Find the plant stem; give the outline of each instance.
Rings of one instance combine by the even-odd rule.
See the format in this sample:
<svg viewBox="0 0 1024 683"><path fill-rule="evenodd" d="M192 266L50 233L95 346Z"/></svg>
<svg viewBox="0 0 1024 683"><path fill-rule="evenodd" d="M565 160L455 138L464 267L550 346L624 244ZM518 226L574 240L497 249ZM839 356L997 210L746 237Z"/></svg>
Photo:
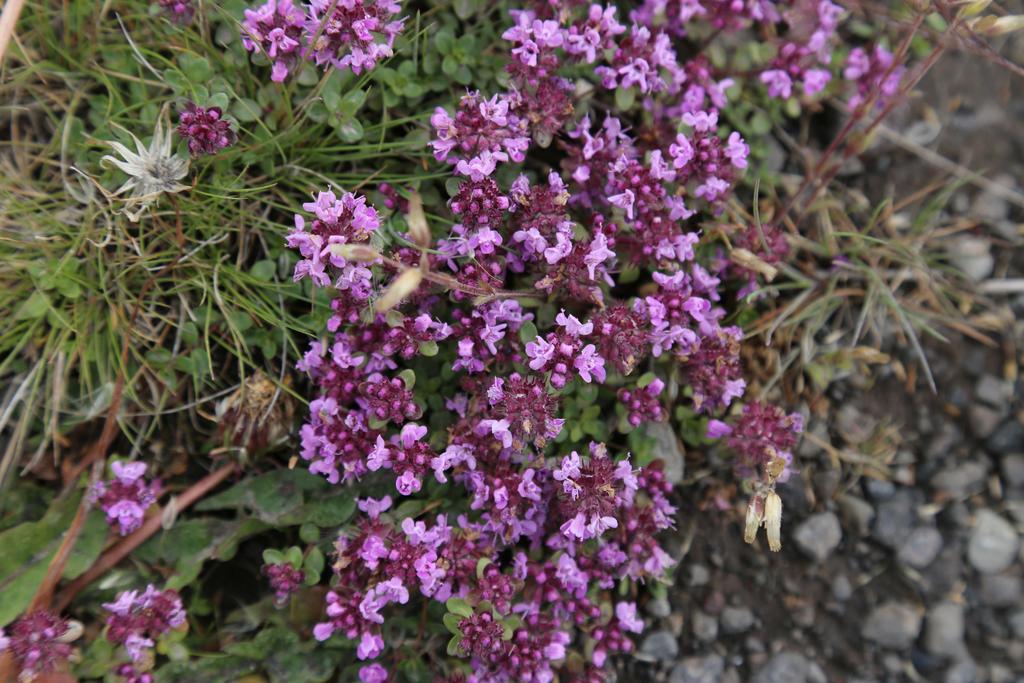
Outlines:
<svg viewBox="0 0 1024 683"><path fill-rule="evenodd" d="M90 569L71 583L57 596L55 609L59 612L65 609L79 592L119 563L124 558L162 527L164 507L159 512L147 518L141 527L108 550L96 561ZM210 492L237 470L237 465L233 463L224 466L203 478L173 500L176 511L180 512L186 509Z"/></svg>

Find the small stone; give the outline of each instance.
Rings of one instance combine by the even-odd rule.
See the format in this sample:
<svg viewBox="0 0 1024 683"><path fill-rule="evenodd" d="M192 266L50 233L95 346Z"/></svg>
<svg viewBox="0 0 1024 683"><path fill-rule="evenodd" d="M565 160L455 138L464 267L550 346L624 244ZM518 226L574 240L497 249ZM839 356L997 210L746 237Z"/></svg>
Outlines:
<svg viewBox="0 0 1024 683"><path fill-rule="evenodd" d="M705 642L710 642L717 639L719 627L717 618L699 610L694 612L692 619L692 627L693 635L699 640Z"/></svg>
<svg viewBox="0 0 1024 683"><path fill-rule="evenodd" d="M668 422L649 422L645 427L647 434L655 439L654 454L664 462L664 476L671 484L680 484L684 478L685 470L685 454L682 444Z"/></svg>
<svg viewBox="0 0 1024 683"><path fill-rule="evenodd" d="M1024 487L1024 454L1009 454L1001 459L1001 471L1005 485L1010 488L1017 488Z"/></svg>
<svg viewBox="0 0 1024 683"><path fill-rule="evenodd" d="M904 603L890 601L877 607L868 615L861 632L864 638L886 648L897 650L907 649L914 643L920 631L922 619L919 611Z"/></svg>
<svg viewBox="0 0 1024 683"><path fill-rule="evenodd" d="M673 668L669 676L669 683L719 683L725 668L725 660L720 656L712 654L704 657L692 657L686 658Z"/></svg>
<svg viewBox="0 0 1024 683"><path fill-rule="evenodd" d="M1019 452L1021 447L1024 446L1024 425L1015 419L1011 418L1003 423L1000 427L985 440L985 446L988 451L998 455L1006 453Z"/></svg>
<svg viewBox="0 0 1024 683"><path fill-rule="evenodd" d="M859 536L866 536L869 532L875 516L875 511L871 504L861 498L850 495L842 495L837 500L840 511L848 527L852 528L855 534Z"/></svg>
<svg viewBox="0 0 1024 683"><path fill-rule="evenodd" d="M794 531L794 540L799 549L811 559L817 562L823 562L839 544L842 538L842 530L838 519L834 513L827 511L811 516L799 524Z"/></svg>
<svg viewBox="0 0 1024 683"><path fill-rule="evenodd" d="M710 572L706 566L699 564L694 564L689 566L689 585L692 587L698 587L706 585L711 580Z"/></svg>
<svg viewBox="0 0 1024 683"><path fill-rule="evenodd" d="M873 501L882 501L891 498L896 492L896 487L891 481L876 479L867 479L864 485L867 493Z"/></svg>
<svg viewBox="0 0 1024 683"><path fill-rule="evenodd" d="M853 588L851 583L845 574L838 574L832 582L832 594L835 599L841 602L849 600L853 593Z"/></svg>
<svg viewBox="0 0 1024 683"><path fill-rule="evenodd" d="M673 612L669 601L663 598L657 598L651 600L646 604L645 609L652 617L659 618L663 618L667 617Z"/></svg>
<svg viewBox="0 0 1024 683"><path fill-rule="evenodd" d="M987 406L981 405L972 405L967 409L968 421L972 433L976 438L985 439L989 437L999 425L1005 416L1005 414Z"/></svg>
<svg viewBox="0 0 1024 683"><path fill-rule="evenodd" d="M975 394L978 399L989 406L999 409L1005 409L1013 397L1013 388L1012 383L1002 380L995 376L990 374L985 374L978 382L975 386Z"/></svg>
<svg viewBox="0 0 1024 683"><path fill-rule="evenodd" d="M655 631L645 637L641 646L641 654L658 661L674 661L678 655L679 649L679 645L677 640L669 631Z"/></svg>
<svg viewBox="0 0 1024 683"><path fill-rule="evenodd" d="M1008 619L1008 623L1016 638L1020 639L1024 639L1024 609L1019 609L1010 615Z"/></svg>
<svg viewBox="0 0 1024 683"><path fill-rule="evenodd" d="M977 513L977 520L969 539L967 553L968 560L973 567L980 572L988 574L998 573L1008 568L1014 561L1018 553L1019 537L1014 527L1001 516L987 509L983 509Z"/></svg>
<svg viewBox="0 0 1024 683"><path fill-rule="evenodd" d="M975 461L968 461L940 471L933 476L930 483L933 488L954 498L963 498L971 494L979 492L984 488L987 469L982 463Z"/></svg>
<svg viewBox="0 0 1024 683"><path fill-rule="evenodd" d="M918 501L920 494L917 490L903 488L878 506L877 515L872 531L872 536L881 543L891 548L896 549L902 545L916 525Z"/></svg>
<svg viewBox="0 0 1024 683"><path fill-rule="evenodd" d="M933 561L941 549L943 540L939 531L932 527L917 527L908 537L897 553L897 559L904 564L918 569L926 567Z"/></svg>
<svg viewBox="0 0 1024 683"><path fill-rule="evenodd" d="M926 616L923 643L926 651L933 656L948 659L957 659L966 652L964 641L965 629L964 606L951 602L942 602L930 608Z"/></svg>
<svg viewBox="0 0 1024 683"><path fill-rule="evenodd" d="M752 611L748 608L744 606L735 607L731 606L727 606L722 611L720 618L721 624L725 633L734 635L742 633L748 630L754 625L755 617Z"/></svg>
<svg viewBox="0 0 1024 683"><path fill-rule="evenodd" d="M966 235L950 240L948 250L950 262L970 278L976 281L984 280L992 273L995 262L990 252L990 242L987 238Z"/></svg>
<svg viewBox="0 0 1024 683"><path fill-rule="evenodd" d="M1014 606L1021 601L1022 583L1020 576L1012 575L996 574L998 575L985 575L981 577L979 594L982 603L988 606L998 608Z"/></svg>
<svg viewBox="0 0 1024 683"><path fill-rule="evenodd" d="M944 678L944 683L976 683L978 674L978 669L976 663L968 657L960 660L948 669Z"/></svg>
<svg viewBox="0 0 1024 683"><path fill-rule="evenodd" d="M801 654L783 651L776 654L751 678L751 683L817 683L816 677L812 679L812 663Z"/></svg>

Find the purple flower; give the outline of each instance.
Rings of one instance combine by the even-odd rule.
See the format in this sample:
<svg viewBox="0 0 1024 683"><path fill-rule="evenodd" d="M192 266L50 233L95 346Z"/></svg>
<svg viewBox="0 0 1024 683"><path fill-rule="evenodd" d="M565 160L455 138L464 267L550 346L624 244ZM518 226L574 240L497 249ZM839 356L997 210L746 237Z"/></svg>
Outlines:
<svg viewBox="0 0 1024 683"><path fill-rule="evenodd" d="M187 141L190 153L194 157L205 155L211 155L233 144L236 140L236 136L229 122L223 119L221 109L217 107L202 108L189 101L179 116L178 135Z"/></svg>
<svg viewBox="0 0 1024 683"><path fill-rule="evenodd" d="M636 603L632 602L617 602L615 609L616 616L623 629L635 633L642 633L644 626L644 622L637 617Z"/></svg>
<svg viewBox="0 0 1024 683"><path fill-rule="evenodd" d="M394 0L345 0L339 3L332 0L309 0L310 15L305 25L305 38L309 46L308 58L312 59L318 66L330 65L341 70L351 70L355 75L373 69L380 60L392 56L394 40L403 27L404 19L393 19L401 10L399 3Z"/></svg>
<svg viewBox="0 0 1024 683"><path fill-rule="evenodd" d="M117 461L110 466L115 478L105 482L97 482L89 492L90 500L101 508L106 515L108 525L116 527L122 536L130 534L141 526L146 510L155 503L159 489L159 484L149 484L142 478L146 470L146 464L139 462L125 462Z"/></svg>
<svg viewBox="0 0 1024 683"><path fill-rule="evenodd" d="M364 666L359 669L359 679L361 683L387 683L388 677L388 672L382 665L375 663L373 664Z"/></svg>
<svg viewBox="0 0 1024 683"><path fill-rule="evenodd" d="M258 8L245 10L245 17L242 23L242 42L247 51L265 54L272 62L272 81L282 82L290 71L294 70L300 59L300 43L307 20L305 13L294 6L293 0L268 0Z"/></svg>

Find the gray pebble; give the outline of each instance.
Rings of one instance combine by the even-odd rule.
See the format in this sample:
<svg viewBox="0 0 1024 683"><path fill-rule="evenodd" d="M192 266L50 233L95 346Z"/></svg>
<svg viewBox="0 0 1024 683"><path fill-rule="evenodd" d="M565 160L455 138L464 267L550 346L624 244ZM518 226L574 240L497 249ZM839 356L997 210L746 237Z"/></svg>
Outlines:
<svg viewBox="0 0 1024 683"><path fill-rule="evenodd" d="M835 599L843 603L852 596L853 590L852 584L845 574L838 574L832 582L832 594Z"/></svg>
<svg viewBox="0 0 1024 683"><path fill-rule="evenodd" d="M837 501L842 515L848 527L852 528L855 534L863 536L868 534L875 516L875 511L871 504L859 497L848 495L841 495Z"/></svg>
<svg viewBox="0 0 1024 683"><path fill-rule="evenodd" d="M669 616L672 611L669 601L663 598L658 598L649 601L645 607L647 613L656 618L664 618Z"/></svg>
<svg viewBox="0 0 1024 683"><path fill-rule="evenodd" d="M1013 387L1012 383L1001 379L991 374L986 374L979 380L975 386L975 395L979 400L988 405L998 409L1004 409L1013 397Z"/></svg>
<svg viewBox="0 0 1024 683"><path fill-rule="evenodd" d="M978 679L978 670L977 666L973 660L968 657L957 662L948 669L944 678L944 683L975 683Z"/></svg>
<svg viewBox="0 0 1024 683"><path fill-rule="evenodd" d="M933 527L918 527L912 531L898 551L897 558L901 563L918 569L926 567L935 559L942 547L943 540L939 531Z"/></svg>
<svg viewBox="0 0 1024 683"><path fill-rule="evenodd" d="M671 484L678 484L682 482L685 472L685 455L682 444L668 422L650 422L645 427L648 435L655 439L654 454L664 462L664 476Z"/></svg>
<svg viewBox="0 0 1024 683"><path fill-rule="evenodd" d="M908 649L915 641L920 631L922 619L917 609L904 603L890 601L873 609L865 621L861 631L863 637L883 647L898 650Z"/></svg>
<svg viewBox="0 0 1024 683"><path fill-rule="evenodd" d="M964 606L951 602L942 602L931 607L926 616L923 643L926 651L931 655L942 658L957 659L965 653L964 636L965 631Z"/></svg>
<svg viewBox="0 0 1024 683"><path fill-rule="evenodd" d="M979 594L982 602L987 606L999 608L1014 606L1021 601L1022 586L1021 577L1014 575L1003 575L985 575L981 577Z"/></svg>
<svg viewBox="0 0 1024 683"><path fill-rule="evenodd" d="M964 235L950 240L948 248L950 262L957 268L964 272L968 277L976 281L984 280L992 273L995 262L990 250L990 242L988 238Z"/></svg>
<svg viewBox="0 0 1024 683"><path fill-rule="evenodd" d="M699 610L694 612L692 619L692 627L693 635L699 640L705 642L709 642L717 639L719 627L717 619L713 616Z"/></svg>
<svg viewBox="0 0 1024 683"><path fill-rule="evenodd" d="M985 444L986 448L991 452L995 454L1002 454L1006 453L1019 452L1024 445L1024 428L1018 420L1014 419L1009 419L1002 424L991 436L986 439Z"/></svg>
<svg viewBox="0 0 1024 683"><path fill-rule="evenodd" d="M685 658L673 668L669 676L669 683L718 683L723 675L725 664L724 658L715 654L702 657L693 657Z"/></svg>
<svg viewBox="0 0 1024 683"><path fill-rule="evenodd" d="M931 486L938 491L943 492L955 498L962 498L982 490L984 486L987 469L982 463L975 461L969 461L960 463L940 471L933 476L930 482Z"/></svg>
<svg viewBox="0 0 1024 683"><path fill-rule="evenodd" d="M1024 454L1017 453L1008 455L1002 458L1001 465L1001 469L1004 483L1007 487L1014 488L1024 487Z"/></svg>
<svg viewBox="0 0 1024 683"><path fill-rule="evenodd" d="M986 508L978 512L976 524L970 535L967 552L968 561L977 570L983 573L993 574L1003 571L1013 563L1018 553L1019 537L1014 527L1001 516Z"/></svg>
<svg viewBox="0 0 1024 683"><path fill-rule="evenodd" d="M1008 622L1016 638L1020 639L1024 639L1024 609L1020 609L1009 615Z"/></svg>
<svg viewBox="0 0 1024 683"><path fill-rule="evenodd" d="M995 409L984 405L976 404L969 407L967 412L968 418L968 422L972 434L979 439L985 439L989 437L999 425L1005 416L1004 412Z"/></svg>
<svg viewBox="0 0 1024 683"><path fill-rule="evenodd" d="M811 559L817 562L823 562L839 544L842 538L842 531L839 521L834 513L827 511L811 516L799 524L794 531L794 540L799 549Z"/></svg>
<svg viewBox="0 0 1024 683"><path fill-rule="evenodd" d="M689 566L689 585L692 587L698 587L706 585L710 580L710 571L704 565L698 564L694 564Z"/></svg>
<svg viewBox="0 0 1024 683"><path fill-rule="evenodd" d="M748 608L744 606L727 606L721 611L720 620L722 628L727 634L739 634L748 630L754 625L755 617L752 611Z"/></svg>
<svg viewBox="0 0 1024 683"><path fill-rule="evenodd" d="M827 683L827 679L819 667L800 654L791 652L779 652L770 659L751 679L751 683Z"/></svg>
<svg viewBox="0 0 1024 683"><path fill-rule="evenodd" d="M655 631L646 636L643 641L640 649L642 654L655 660L660 661L674 661L678 655L679 645L677 640L669 631Z"/></svg>
<svg viewBox="0 0 1024 683"><path fill-rule="evenodd" d="M892 549L896 549L902 545L916 525L919 491L908 489L902 489L878 506L876 519L872 531L872 535L876 540Z"/></svg>

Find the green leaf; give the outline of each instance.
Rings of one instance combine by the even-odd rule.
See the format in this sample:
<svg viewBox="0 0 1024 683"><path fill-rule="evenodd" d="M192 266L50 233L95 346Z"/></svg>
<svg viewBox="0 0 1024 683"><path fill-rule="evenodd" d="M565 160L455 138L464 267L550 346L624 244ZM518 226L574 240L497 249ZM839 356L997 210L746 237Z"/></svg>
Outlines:
<svg viewBox="0 0 1024 683"><path fill-rule="evenodd" d="M281 564L285 562L285 555L280 550L268 548L262 552L262 557L265 564Z"/></svg>
<svg viewBox="0 0 1024 683"><path fill-rule="evenodd" d="M264 259L256 262L250 270L250 274L255 278L262 281L273 281L277 270L276 265L273 261Z"/></svg>
<svg viewBox="0 0 1024 683"><path fill-rule="evenodd" d="M406 389L410 391L415 387L416 381L416 375L414 370L410 368L407 368L398 373L398 377L402 379L405 384Z"/></svg>
<svg viewBox="0 0 1024 683"><path fill-rule="evenodd" d="M461 636L453 636L449 641L447 647L447 653L449 656L458 657L463 655L462 651L459 644L461 640Z"/></svg>
<svg viewBox="0 0 1024 683"><path fill-rule="evenodd" d="M295 546L290 546L285 553L285 558L288 563L292 565L293 568L298 569L303 565L303 553L301 549Z"/></svg>
<svg viewBox="0 0 1024 683"><path fill-rule="evenodd" d="M461 622L461 618L453 613L445 613L442 618L443 623L450 633L456 636L462 636L459 626Z"/></svg>
<svg viewBox="0 0 1024 683"><path fill-rule="evenodd" d="M44 577L49 564L57 550L77 510L81 493L56 500L39 521L25 522L0 533L0 594L0 627L9 624L27 607ZM83 535L76 541L75 548L82 547L74 563L69 560L71 578L84 572L95 558L97 545L101 548L107 535L105 523L99 533L101 537L97 544L95 522L87 519L88 528L83 528Z"/></svg>
<svg viewBox="0 0 1024 683"><path fill-rule="evenodd" d="M302 524L299 530L299 536L302 541L306 543L317 543L320 539L320 530L318 526L309 522L307 522Z"/></svg>
<svg viewBox="0 0 1024 683"><path fill-rule="evenodd" d="M363 137L364 133L363 127L357 118L345 118L339 122L336 129L340 137L344 142L353 143L360 141Z"/></svg>
<svg viewBox="0 0 1024 683"><path fill-rule="evenodd" d="M449 612L462 617L471 617L473 614L473 608L464 600L460 598L451 598L446 601L446 607Z"/></svg>
<svg viewBox="0 0 1024 683"><path fill-rule="evenodd" d="M366 101L367 93L360 89L355 89L345 94L341 101L340 108L340 112L348 117L352 117L356 114Z"/></svg>
<svg viewBox="0 0 1024 683"><path fill-rule="evenodd" d="M213 75L213 71L207 59L203 57L186 53L179 56L178 61L182 71L192 84L202 84L208 81Z"/></svg>
<svg viewBox="0 0 1024 683"><path fill-rule="evenodd" d="M538 331L535 325L532 321L528 321L523 323L519 330L519 335L520 339L524 344L532 342L538 335Z"/></svg>
<svg viewBox="0 0 1024 683"><path fill-rule="evenodd" d="M326 559L324 554L318 547L314 547L305 559L305 567L318 575L322 573L326 565Z"/></svg>
<svg viewBox="0 0 1024 683"><path fill-rule="evenodd" d="M50 309L50 302L47 296L42 292L37 290L26 299L19 308L14 318L21 320L33 320L43 317Z"/></svg>
<svg viewBox="0 0 1024 683"><path fill-rule="evenodd" d="M491 559L486 557L481 557L478 561L476 567L476 575L478 579L482 579L484 571L488 565L492 563Z"/></svg>
<svg viewBox="0 0 1024 683"><path fill-rule="evenodd" d="M418 348L420 354L426 357L432 357L436 356L439 350L437 342L432 340L428 340L420 343Z"/></svg>
<svg viewBox="0 0 1024 683"><path fill-rule="evenodd" d="M618 109L622 111L627 111L633 107L636 97L636 91L632 88L626 88L618 87L615 92L615 103Z"/></svg>
<svg viewBox="0 0 1024 683"><path fill-rule="evenodd" d="M244 123L253 122L260 118L262 112L258 103L251 99L247 98L242 98L232 104L230 112L237 120Z"/></svg>

